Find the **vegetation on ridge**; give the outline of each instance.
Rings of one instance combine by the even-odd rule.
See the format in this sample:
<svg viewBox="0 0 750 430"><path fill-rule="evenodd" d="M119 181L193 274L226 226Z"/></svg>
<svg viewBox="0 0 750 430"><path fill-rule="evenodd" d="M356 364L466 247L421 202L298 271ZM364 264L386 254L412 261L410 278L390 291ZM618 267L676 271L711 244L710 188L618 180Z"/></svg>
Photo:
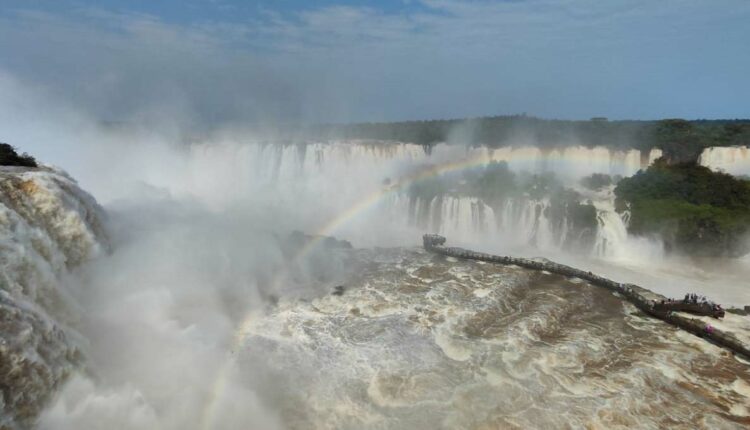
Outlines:
<svg viewBox="0 0 750 430"><path fill-rule="evenodd" d="M19 155L11 145L6 143L0 143L0 165L5 166L14 166L37 167L37 162L33 157L25 153Z"/></svg>
<svg viewBox="0 0 750 430"><path fill-rule="evenodd" d="M555 228L562 229L564 226L577 233L569 236L575 238L576 243L568 243L563 245L587 248L593 244L597 227L597 209L589 202L581 202L582 198L578 193L561 185L553 173L533 174L525 172L515 174L504 161L493 162L486 165L459 172L448 173L419 180L410 185L407 191L412 197L419 198L424 202L449 195L477 197L492 208L499 215L508 199L547 201L544 209L539 205L536 210L545 210L544 214Z"/></svg>
<svg viewBox="0 0 750 430"><path fill-rule="evenodd" d="M621 181L615 189L618 209L622 211L629 207L631 214L629 229L630 233L642 235L657 234L662 236L668 248L696 256L740 256L750 252L750 181L739 179L725 173L715 172L694 163L671 164L661 158L649 168Z"/></svg>

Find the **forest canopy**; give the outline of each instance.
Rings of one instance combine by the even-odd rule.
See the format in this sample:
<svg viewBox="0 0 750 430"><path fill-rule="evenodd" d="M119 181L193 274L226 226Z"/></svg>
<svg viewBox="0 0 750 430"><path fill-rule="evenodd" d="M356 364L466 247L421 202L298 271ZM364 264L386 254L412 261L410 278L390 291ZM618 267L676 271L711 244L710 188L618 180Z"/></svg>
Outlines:
<svg viewBox="0 0 750 430"><path fill-rule="evenodd" d="M631 210L629 232L641 235L660 234L668 246L689 254L703 256L740 256L750 252L750 182L691 163L670 164L661 158L645 171L641 171L632 177L621 180L615 189L618 210Z"/></svg>
<svg viewBox="0 0 750 430"><path fill-rule="evenodd" d="M524 115L512 115L475 118L397 122L317 125L306 128L301 134L309 138L324 140L341 139L363 139L400 141L430 146L441 142L498 147L525 142L539 146L548 147L579 144L590 147L599 145L608 147L642 149L661 148L672 162L695 160L704 148L714 146L750 145L750 119L722 120L699 120L667 119L655 121L636 121L626 120L610 121L605 118L595 118L583 121L543 119Z"/></svg>

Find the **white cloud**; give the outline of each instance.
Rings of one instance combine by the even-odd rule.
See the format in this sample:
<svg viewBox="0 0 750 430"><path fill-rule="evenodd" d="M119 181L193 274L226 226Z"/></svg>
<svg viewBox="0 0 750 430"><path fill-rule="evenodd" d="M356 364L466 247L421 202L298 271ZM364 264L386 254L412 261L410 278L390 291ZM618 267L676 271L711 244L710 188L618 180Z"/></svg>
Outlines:
<svg viewBox="0 0 750 430"><path fill-rule="evenodd" d="M676 0L662 2L573 0L483 1L425 0L399 14L372 7L342 6L312 7L291 14L268 10L245 22L204 21L178 24L151 16L82 9L64 16L26 11L0 19L0 69L47 86L100 117L162 120L177 117L194 124L276 119L321 121L404 118L526 112L549 116L585 117L599 114L615 117L694 116L747 116L746 100L750 91L740 86L750 62L745 45L749 35L750 3L738 0L707 2Z"/></svg>

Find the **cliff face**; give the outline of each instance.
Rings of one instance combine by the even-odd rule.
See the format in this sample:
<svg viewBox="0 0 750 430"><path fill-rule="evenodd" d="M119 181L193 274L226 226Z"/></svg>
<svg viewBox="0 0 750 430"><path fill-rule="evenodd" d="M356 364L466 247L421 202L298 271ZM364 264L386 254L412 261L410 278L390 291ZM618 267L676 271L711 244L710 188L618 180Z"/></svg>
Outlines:
<svg viewBox="0 0 750 430"><path fill-rule="evenodd" d="M65 379L71 368L81 361L82 355L75 339L74 320L71 304L62 282L64 276L86 261L107 250L107 242L102 223L105 214L91 196L79 188L75 181L64 173L45 168L12 167L1 166L0 174L0 428L26 428L32 426L34 420L54 391Z"/></svg>

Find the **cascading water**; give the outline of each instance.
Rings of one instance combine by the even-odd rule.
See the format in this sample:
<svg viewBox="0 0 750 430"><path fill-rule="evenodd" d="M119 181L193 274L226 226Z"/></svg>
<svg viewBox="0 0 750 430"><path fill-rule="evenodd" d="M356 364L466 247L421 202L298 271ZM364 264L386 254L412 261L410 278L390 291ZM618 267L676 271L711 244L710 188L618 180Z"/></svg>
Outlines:
<svg viewBox="0 0 750 430"><path fill-rule="evenodd" d="M515 199L510 199L505 202L501 220L499 222L502 226L503 231L510 235L515 232L515 239L524 244L531 244L537 247L549 249L562 246L566 239L567 229L556 229L547 215L549 206L549 200Z"/></svg>
<svg viewBox="0 0 750 430"><path fill-rule="evenodd" d="M561 182L576 183L581 177L595 173L628 176L647 166L661 155L661 151L615 150L603 147L588 148L580 146L546 149L529 146L494 148L438 144L428 150L418 145L394 142L339 141L286 145L224 143L192 145L187 156L192 174L185 182L184 192L221 206L243 194L256 198L270 190L273 199L284 199L295 204L303 215L298 223L308 231L315 232L325 228L327 220L349 217L336 224L335 230L322 232L345 236L359 245L402 245L404 237L416 237L426 230L439 232L465 243L532 245L541 249L561 249L579 240L580 233L572 229L570 220L549 218L550 204L549 199L517 197L494 204L476 197L450 193L427 197L412 197L405 195L405 186L398 186L374 204L362 204L364 200L427 166L434 166L438 174L446 169L468 169L494 162L506 162L512 171L535 174L554 173ZM607 235L607 245L595 247L599 256L612 256L621 242L611 233L598 233L601 243ZM377 237L370 236L358 220L369 215L368 222L383 223L385 227ZM599 221L607 230L618 215L612 211L601 216ZM206 171L219 172L209 179L199 173Z"/></svg>
<svg viewBox="0 0 750 430"><path fill-rule="evenodd" d="M594 256L618 262L636 262L659 261L663 256L663 245L655 238L634 237L628 234L627 228L629 220L629 210L619 214L615 209L613 191L611 187L597 197L591 200L597 210L597 219L598 227L593 250Z"/></svg>
<svg viewBox="0 0 750 430"><path fill-rule="evenodd" d="M510 245L515 246L532 245L544 249L555 249L561 247L568 239L567 222L556 227L548 216L549 201L520 198L516 199L508 199L499 206L497 211L481 199L473 197L452 196L437 196L427 202L415 197L409 206L411 210L407 218L412 226L423 231L432 231L450 237L455 237L458 242L492 247L493 243L506 247Z"/></svg>
<svg viewBox="0 0 750 430"><path fill-rule="evenodd" d="M288 223L314 233L334 219L334 227L322 232L346 237L359 246L412 244L426 230L448 235L457 243L480 245L489 248L528 245L544 250L561 249L577 238L569 220L552 218L549 198L514 197L492 204L478 197L447 193L425 199L409 195L403 180L426 166L438 166L436 174L442 174L441 166L455 165L460 169L482 166L493 161L505 161L515 171L555 172L570 178L600 170L614 174L629 174L641 167L642 157L638 153L576 147L546 151L530 147L489 149L439 145L428 151L417 145L397 143L332 142L302 145L230 144L191 145L171 161L185 164L157 176L148 177L149 183L159 187L159 180L168 180L170 192L183 197L193 197L218 211L246 198L254 203L298 207L297 217ZM103 212L96 202L64 173L47 168L31 169L4 167L0 175L2 194L0 221L0 244L3 248L1 293L3 344L0 377L9 382L3 392L3 427L27 427L57 387L65 380L71 369L82 362L86 343L78 337L74 309L78 306L64 283L70 272L108 247L102 226ZM599 233L609 241L601 255L607 255L622 242L614 240L607 222L603 221Z"/></svg>
<svg viewBox="0 0 750 430"><path fill-rule="evenodd" d="M427 202L418 198L408 199L409 214L404 218L409 220L410 225L421 231L432 231L448 237L456 238L456 242L469 245L502 250L517 249L530 245L537 249L551 251L560 251L581 245L581 232L573 228L567 219L555 220L550 218L551 203L549 199L509 198L500 205L498 211L480 199L472 197L438 196ZM627 230L627 212L622 214L615 211L611 189L608 194L590 200L596 208L596 230L590 247L592 257L618 261L633 261L662 257L661 244L655 239L629 237Z"/></svg>
<svg viewBox="0 0 750 430"><path fill-rule="evenodd" d="M78 267L107 248L100 207L66 175L47 169L8 169L2 171L2 227L3 265L0 376L4 382L2 427L26 429L69 373L75 373L35 423L42 429L91 428L115 422L123 428L401 428L406 422L415 428L485 428L504 424L498 417L517 416L516 425L546 426L564 419L573 426L607 424L612 414L632 426L656 427L663 422L663 407L635 415L618 400L684 404L694 395L716 387L714 370L736 389L720 391L705 409L679 408L681 420L721 409L732 411L703 427L729 426L746 418L744 377L733 380L741 364L719 354L691 336L684 339L638 315L612 295L578 283L515 268L440 260L413 248L324 251L278 246L286 225L312 233L336 234L362 248L372 245L413 245L426 230L446 234L453 244L490 248L533 245L536 251L566 251L590 234L595 254L619 261L646 254L626 232L627 215L615 212L611 190L581 194L578 198L591 201L598 218L593 232L582 228L557 196L525 193L494 200L461 194L461 182L438 195L410 195L408 178L438 177L448 169L423 170L423 166L484 166L497 149L438 146L430 153L415 145L335 143L292 146L216 144L186 147L166 163L169 184L149 179L149 186L163 187L170 199L145 202L129 210L112 203L110 221L116 252ZM612 172L634 170L635 156L619 158L572 149L578 160L533 161L537 173L564 169L575 180L574 165L589 173L597 156ZM662 386L677 379L680 390L664 397ZM529 409L528 405L542 397L551 410ZM683 373L682 368L704 368L697 378ZM564 415L568 402L580 402L575 414ZM318 371L333 362L344 363L328 374ZM508 163L522 170L525 156ZM86 373L72 372L85 359ZM620 366L620 357L639 366ZM334 255L328 265L316 262Z"/></svg>
<svg viewBox="0 0 750 430"><path fill-rule="evenodd" d="M597 219L599 227L595 244L594 251L596 255L605 256L613 256L622 248L622 244L628 239L627 228L621 216L613 211L602 209L597 210Z"/></svg>
<svg viewBox="0 0 750 430"><path fill-rule="evenodd" d="M704 149L699 158L699 163L714 170L718 170L735 175L750 175L750 147L744 146L734 146L732 147L711 147Z"/></svg>
<svg viewBox="0 0 750 430"><path fill-rule="evenodd" d="M107 241L101 225L103 213L92 197L80 189L74 181L63 173L47 169L30 169L4 166L0 170L0 339L0 395L0 428L12 428L29 425L42 408L54 389L64 381L72 366L80 362L82 358L76 332L68 327L75 324L75 304L70 301L62 280L74 268L105 250Z"/></svg>
<svg viewBox="0 0 750 430"><path fill-rule="evenodd" d="M405 218L412 227L426 231L433 231L454 237L461 237L463 241L483 241L488 235L492 236L497 233L496 217L493 209L480 199L475 197L453 196L437 196L428 200L421 199L417 197L411 198L403 195L399 195L392 198L387 204L396 208L403 207L401 201L407 201L408 214Z"/></svg>

